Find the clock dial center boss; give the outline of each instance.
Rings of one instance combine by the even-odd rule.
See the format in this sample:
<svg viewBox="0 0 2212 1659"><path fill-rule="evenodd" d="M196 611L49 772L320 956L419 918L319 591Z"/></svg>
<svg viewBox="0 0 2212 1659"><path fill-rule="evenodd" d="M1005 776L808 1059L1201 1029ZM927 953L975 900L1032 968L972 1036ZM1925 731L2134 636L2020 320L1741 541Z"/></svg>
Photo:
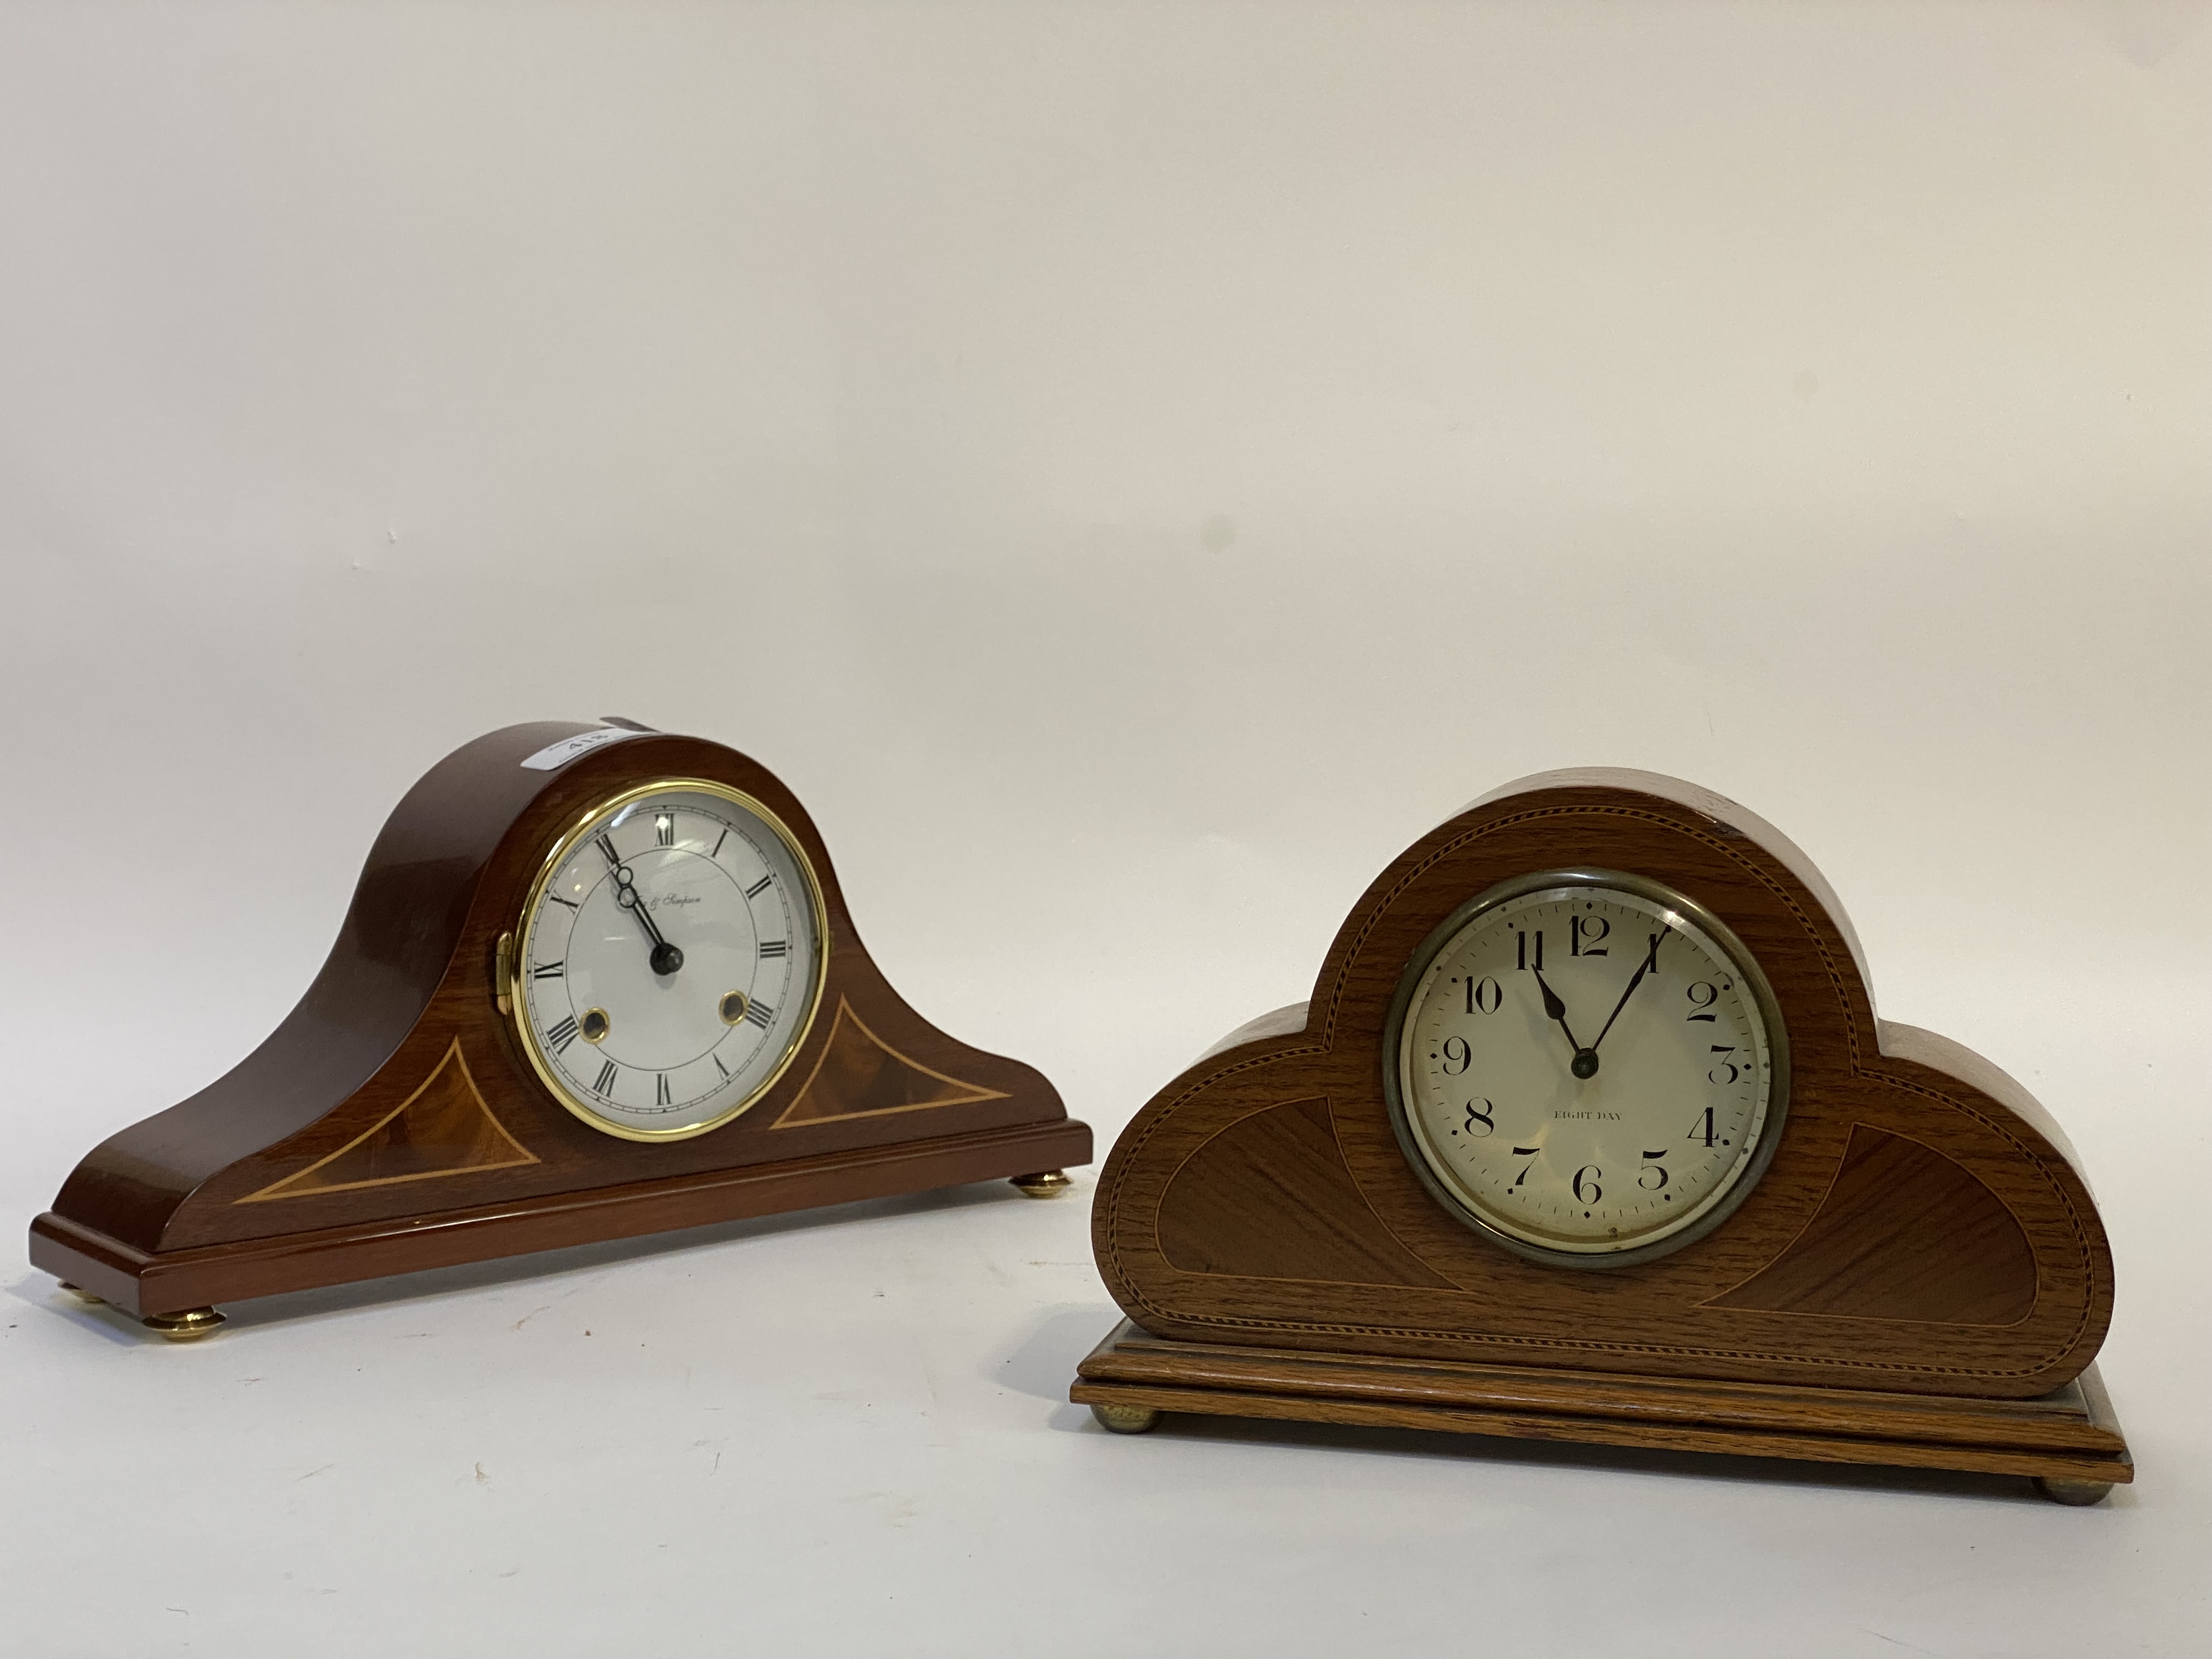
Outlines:
<svg viewBox="0 0 2212 1659"><path fill-rule="evenodd" d="M1461 1220L1516 1252L1565 1266L1618 1266L1664 1254L1711 1231L1747 1195L1771 1155L1789 1099L1786 1036L1770 988L1753 957L1723 923L1681 894L1644 878L1603 870L1558 870L1519 878L1475 896L1437 928L1411 961L1390 1014L1383 1079L1395 1128L1424 1183Z"/></svg>

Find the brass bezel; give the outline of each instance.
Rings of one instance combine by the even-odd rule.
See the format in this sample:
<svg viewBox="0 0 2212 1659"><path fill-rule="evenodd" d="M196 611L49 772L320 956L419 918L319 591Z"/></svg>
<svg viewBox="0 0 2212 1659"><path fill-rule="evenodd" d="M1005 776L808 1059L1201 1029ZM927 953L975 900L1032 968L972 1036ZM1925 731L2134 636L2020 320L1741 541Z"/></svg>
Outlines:
<svg viewBox="0 0 2212 1659"><path fill-rule="evenodd" d="M831 938L821 879L802 845L778 814L757 799L731 786L700 777L662 777L631 786L597 800L556 840L529 888L514 931L515 944L507 966L509 980L495 988L505 999L520 1046L533 1071L559 1105L592 1128L614 1137L638 1142L663 1143L692 1139L724 1126L759 1103L788 1070L818 1018L825 988ZM671 791L701 793L722 799L758 819L782 841L803 878L811 903L817 939L817 958L806 1012L776 1063L755 1090L728 1111L699 1124L664 1130L639 1129L612 1122L573 1095L542 1056L528 1018L524 981L534 927L549 881L575 846L603 819L638 799Z"/></svg>

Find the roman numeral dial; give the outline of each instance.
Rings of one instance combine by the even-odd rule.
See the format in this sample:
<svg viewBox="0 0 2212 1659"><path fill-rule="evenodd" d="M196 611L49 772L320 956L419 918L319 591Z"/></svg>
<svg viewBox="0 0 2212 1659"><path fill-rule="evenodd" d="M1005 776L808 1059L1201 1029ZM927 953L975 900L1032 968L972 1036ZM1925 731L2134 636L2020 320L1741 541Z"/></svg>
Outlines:
<svg viewBox="0 0 2212 1659"><path fill-rule="evenodd" d="M513 1004L519 1036L539 1079L561 1104L596 1129L641 1141L683 1138L712 1130L769 1097L811 1029L826 972L826 920L818 883L799 842L768 807L732 787L677 779L611 794L554 845L519 924Z"/></svg>

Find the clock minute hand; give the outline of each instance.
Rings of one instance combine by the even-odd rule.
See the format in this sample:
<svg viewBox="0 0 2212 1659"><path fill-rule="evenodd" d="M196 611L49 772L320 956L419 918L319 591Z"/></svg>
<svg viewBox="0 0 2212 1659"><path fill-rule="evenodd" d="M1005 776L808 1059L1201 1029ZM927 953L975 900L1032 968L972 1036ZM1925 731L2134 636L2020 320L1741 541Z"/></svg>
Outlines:
<svg viewBox="0 0 2212 1659"><path fill-rule="evenodd" d="M1657 950L1666 936L1664 933L1650 936L1647 955L1629 981L1615 1007L1592 1047L1593 1054L1644 977L1656 966Z"/></svg>

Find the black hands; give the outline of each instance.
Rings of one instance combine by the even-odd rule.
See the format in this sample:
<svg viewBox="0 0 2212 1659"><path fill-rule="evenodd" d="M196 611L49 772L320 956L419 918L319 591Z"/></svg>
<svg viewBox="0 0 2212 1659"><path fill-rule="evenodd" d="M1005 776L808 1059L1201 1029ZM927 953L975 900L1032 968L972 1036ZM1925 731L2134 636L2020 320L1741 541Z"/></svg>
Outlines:
<svg viewBox="0 0 2212 1659"><path fill-rule="evenodd" d="M1666 934L1662 933L1649 936L1649 947L1646 957L1629 981L1615 1007L1592 1047L1593 1072L1595 1068L1595 1051L1612 1026L1644 977L1656 968L1657 951Z"/></svg>
<svg viewBox="0 0 2212 1659"><path fill-rule="evenodd" d="M1636 970L1595 1040L1586 1048L1580 1043L1569 1026L1564 1001L1544 980L1540 964L1540 935L1537 935L1539 961L1533 969L1541 994L1546 1017L1558 1024L1573 1051L1570 1069L1575 1078L1586 1080L1596 1074L1600 1067L1598 1048L1643 979L1657 967L1657 952L1667 934L1664 931L1650 936L1647 954Z"/></svg>
<svg viewBox="0 0 2212 1659"><path fill-rule="evenodd" d="M1597 1060L1594 1048L1584 1048L1575 1037L1567 1022L1565 1005L1544 979L1540 969L1534 970L1542 996L1546 1015L1559 1024L1574 1052L1570 1069L1577 1078L1587 1079L1597 1070Z"/></svg>
<svg viewBox="0 0 2212 1659"><path fill-rule="evenodd" d="M672 975L683 967L684 958L682 950L665 939L635 884L634 872L618 858L607 836L598 837L598 845L612 868L617 886L616 901L636 917L650 942L649 964L656 975Z"/></svg>
<svg viewBox="0 0 2212 1659"><path fill-rule="evenodd" d="M663 936L634 884L634 877L627 866L618 866L616 872L617 902L630 911L638 919L652 945L648 962L654 974L665 976L675 974L684 964L684 952Z"/></svg>
<svg viewBox="0 0 2212 1659"><path fill-rule="evenodd" d="M1579 1051L1581 1047L1566 1022L1566 1010L1563 1001L1544 980L1540 969L1534 971L1543 1001L1547 1017L1559 1024L1572 1048Z"/></svg>

